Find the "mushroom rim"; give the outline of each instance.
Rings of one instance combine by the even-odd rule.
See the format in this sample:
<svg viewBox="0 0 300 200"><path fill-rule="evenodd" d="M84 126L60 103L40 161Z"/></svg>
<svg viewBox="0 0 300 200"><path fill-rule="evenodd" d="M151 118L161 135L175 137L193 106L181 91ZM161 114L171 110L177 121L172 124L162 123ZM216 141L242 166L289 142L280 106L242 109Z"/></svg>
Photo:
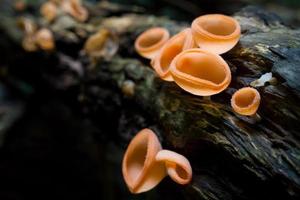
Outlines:
<svg viewBox="0 0 300 200"><path fill-rule="evenodd" d="M261 98L259 93L255 88L249 87L245 87L243 88L242 88L238 90L232 95L231 102L232 107L235 107L242 111L248 110L248 109L253 107L257 105L257 109L260 103ZM238 92L241 90L250 90L254 93L254 97L250 104L244 107L241 107L237 105L235 99L236 99L236 95L238 95Z"/></svg>
<svg viewBox="0 0 300 200"><path fill-rule="evenodd" d="M169 32L166 28L162 27L152 27L154 28L150 28L141 33L135 41L135 43L134 45L136 50L142 52L150 52L155 50L161 46L162 46L167 42L170 37L170 33ZM161 36L157 43L153 43L155 44L148 46L150 47L144 47L140 45L141 41L142 40L147 37L148 37L148 34L153 34L152 32L158 31L156 30L160 31Z"/></svg>
<svg viewBox="0 0 300 200"><path fill-rule="evenodd" d="M231 81L231 71L228 65L223 59L222 57L218 55L205 50L200 49L196 48L192 48L194 49L189 49L178 54L173 60L170 67L170 71L172 75L179 78L196 85L204 85L210 88L215 89L221 87L230 83ZM223 81L217 84L211 81L199 78L196 77L178 70L176 64L178 59L179 59L186 53L190 53L193 52L200 52L205 54L209 54L216 57L223 67L223 68L225 75Z"/></svg>
<svg viewBox="0 0 300 200"><path fill-rule="evenodd" d="M167 169L168 174L174 182L178 183L179 184L185 185L189 183L191 181L192 177L192 173L189 173L190 168L186 166L181 164L176 163L176 164L168 162L170 161L165 161L165 165ZM178 171L176 170L180 169L185 172L186 177L183 178L183 177L179 175ZM170 175L169 173L169 169L171 172L171 170L175 172L174 175ZM175 176L175 179L172 178Z"/></svg>
<svg viewBox="0 0 300 200"><path fill-rule="evenodd" d="M159 141L157 137L153 131L151 129L145 128L138 132L134 139L139 138L145 139L148 140L146 149L147 149L144 162L143 161L143 166L136 179L132 181L131 176L127 178L128 183L127 185L130 190L130 191L135 192L143 183L143 181L148 173L144 173L156 163L152 162L155 161L155 152L149 149L153 149L157 146L155 146L156 141L160 142ZM123 170L123 174L125 174L128 170L128 165L127 167L128 159L128 148L125 153L126 157L122 164ZM131 152L134 151L134 148L130 148ZM129 147L132 143L130 142L131 143L127 146ZM161 146L159 142L159 146L161 149Z"/></svg>
<svg viewBox="0 0 300 200"><path fill-rule="evenodd" d="M240 37L241 32L241 28L239 22L235 19L232 17L220 14L206 14L208 15L203 15L197 18L193 21L191 26L193 32L200 34L205 37L207 38L223 40L228 40ZM201 21L206 17L216 17L225 19L227 21L233 22L235 30L230 34L226 35L220 35L214 34L204 29L199 23L200 19Z"/></svg>
<svg viewBox="0 0 300 200"><path fill-rule="evenodd" d="M172 151L163 149L156 155L156 161L165 163L166 168L171 179L175 181L176 183L186 185L184 184L188 184L191 181L192 177L192 168L187 158L182 155ZM179 169L183 170L186 176L187 177L181 177L178 172L177 169ZM172 172L173 173L170 173L168 172Z"/></svg>
<svg viewBox="0 0 300 200"><path fill-rule="evenodd" d="M193 41L192 39L186 40L187 36L193 36L188 34L191 34L191 28L185 28L178 33L172 36L163 46L160 50L156 57L154 58L154 62L153 67L157 73L162 79L170 74L170 71L172 62L176 57L178 55L184 51L185 49L189 49L189 46L192 46L194 42ZM170 48L171 43L183 35L185 37L184 44L183 44L181 52L174 57L171 61L167 70L162 70L161 64L160 65L162 54L166 48Z"/></svg>

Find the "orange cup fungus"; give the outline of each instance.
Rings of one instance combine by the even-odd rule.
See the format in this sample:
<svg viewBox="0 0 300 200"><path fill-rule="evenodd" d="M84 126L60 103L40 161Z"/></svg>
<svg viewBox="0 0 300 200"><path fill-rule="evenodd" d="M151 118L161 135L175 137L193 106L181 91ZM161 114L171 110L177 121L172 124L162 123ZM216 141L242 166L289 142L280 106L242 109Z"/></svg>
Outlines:
<svg viewBox="0 0 300 200"><path fill-rule="evenodd" d="M156 161L161 161L165 163L168 175L170 176L172 180L179 184L187 184L191 181L192 177L192 169L188 160L183 156L175 152L167 150L160 150L156 156Z"/></svg>
<svg viewBox="0 0 300 200"><path fill-rule="evenodd" d="M234 47L237 43L240 37L241 31L240 25L234 18L227 16L219 14L211 14L207 15L204 15L197 18L193 21L191 27L192 27L192 31L195 41L200 48L206 50L210 51L217 54L222 54L228 51Z"/></svg>
<svg viewBox="0 0 300 200"><path fill-rule="evenodd" d="M159 76L164 80L169 81L173 81L173 78L170 73L170 65L175 56L177 55L184 50L192 48L196 46L193 39L190 28L187 28L175 35L169 40L165 43L161 50L157 55L152 61L151 64L154 69Z"/></svg>
<svg viewBox="0 0 300 200"><path fill-rule="evenodd" d="M98 58L102 57L107 59L111 59L114 56L118 49L118 40L115 34L109 30L105 28L101 28L98 32L90 36L86 41L84 45L84 50L87 55L91 58Z"/></svg>
<svg viewBox="0 0 300 200"><path fill-rule="evenodd" d="M22 43L23 48L27 51L34 52L32 51L37 51L39 48L45 50L50 50L54 49L55 45L55 43L54 38L52 33L49 29L45 28L43 28L39 30L37 30L37 26L32 20L25 18L21 18L19 22L22 29L23 29L24 33L24 37Z"/></svg>
<svg viewBox="0 0 300 200"><path fill-rule="evenodd" d="M34 23L31 19L27 18L23 18L23 17L21 18L17 21L19 26L20 26L20 27L24 32L27 35L31 35L35 33L37 29L37 27L36 23Z"/></svg>
<svg viewBox="0 0 300 200"><path fill-rule="evenodd" d="M26 51L31 52L37 51L38 49L35 39L35 36L33 35L25 35L22 41L22 46Z"/></svg>
<svg viewBox="0 0 300 200"><path fill-rule="evenodd" d="M203 50L202 56L198 57L198 60L205 59L205 64L196 64L195 61L193 66L186 66L184 67L185 74L190 76L197 77L197 74L204 77L200 77L202 83L200 84L198 76L196 84L195 79L189 81L188 85L186 80L181 82L180 86L190 92L197 95L206 96L219 93L227 87L230 82L231 78L229 67L222 58L212 54L221 54L226 52L233 48L240 38L241 30L239 23L233 18L228 16L217 14L212 14L210 15L204 15L197 18L192 23L191 28L187 28L166 41L168 37L163 37L163 31L167 36L167 30L160 28L151 29L146 31L137 38L135 42L135 47L139 54L147 58L151 59L151 65L160 78L166 81L174 81L175 77L179 80L178 70L175 66L172 74L170 70L174 59L177 55L190 49L198 47ZM211 70L209 64L213 64L213 70ZM197 55L194 59L188 59L191 61L196 59ZM212 60L208 62L208 56ZM196 88L192 89L195 85L199 86ZM195 67L197 65L196 69L190 69ZM181 65L180 69L183 69Z"/></svg>
<svg viewBox="0 0 300 200"><path fill-rule="evenodd" d="M124 156L122 167L123 176L126 183L129 189L133 193L139 193L147 191L151 189L157 185L166 175L166 171L163 163L155 161L155 158L157 154L162 148L158 139L156 135L149 129L143 129L133 138L128 147Z"/></svg>
<svg viewBox="0 0 300 200"><path fill-rule="evenodd" d="M185 50L174 58L171 64L171 73L175 81L180 87L186 91L195 95L202 96L208 96L216 94L221 92L228 87L231 81L231 72L229 66L219 55L197 48Z"/></svg>
<svg viewBox="0 0 300 200"><path fill-rule="evenodd" d="M167 29L159 27L155 27L147 30L138 36L138 37L135 42L135 48L138 53L142 56L149 59L153 59L155 56L166 42L169 39L170 35Z"/></svg>
<svg viewBox="0 0 300 200"><path fill-rule="evenodd" d="M45 28L43 28L38 31L35 36L36 42L39 47L44 50L50 50L54 49L55 45L54 39L53 35L51 31Z"/></svg>
<svg viewBox="0 0 300 200"><path fill-rule="evenodd" d="M236 112L241 115L251 116L256 114L257 111L260 103L260 96L259 92L255 89L250 87L245 87L236 91L233 95L231 99L231 105L235 112Z"/></svg>
<svg viewBox="0 0 300 200"><path fill-rule="evenodd" d="M14 2L14 9L17 11L24 11L26 9L27 5L27 3L23 0L18 0Z"/></svg>
<svg viewBox="0 0 300 200"><path fill-rule="evenodd" d="M56 18L57 14L57 7L55 3L51 2L47 2L45 3L41 6L40 11L41 15L48 21L50 22L54 20Z"/></svg>
<svg viewBox="0 0 300 200"><path fill-rule="evenodd" d="M190 182L192 175L192 170L188 161L185 157L174 152L163 150L159 141L157 137L154 132L149 129L143 129L133 138L128 147L125 153L122 164L122 171L124 179L129 189L133 193L141 193L150 190L156 186L165 176L169 174L171 178L180 184L186 184Z"/></svg>
<svg viewBox="0 0 300 200"><path fill-rule="evenodd" d="M82 4L81 0L63 0L61 4L62 10L69 14L76 19L81 22L83 22L87 20L88 16L88 12L86 8L82 6Z"/></svg>

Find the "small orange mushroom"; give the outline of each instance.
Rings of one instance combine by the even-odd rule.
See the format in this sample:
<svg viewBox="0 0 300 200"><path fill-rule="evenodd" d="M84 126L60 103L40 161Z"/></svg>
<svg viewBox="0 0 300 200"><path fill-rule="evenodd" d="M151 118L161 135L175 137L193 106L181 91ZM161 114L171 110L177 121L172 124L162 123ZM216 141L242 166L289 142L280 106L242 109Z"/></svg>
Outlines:
<svg viewBox="0 0 300 200"><path fill-rule="evenodd" d="M167 29L160 27L156 27L147 30L139 35L137 39L135 41L135 48L138 53L142 56L149 59L153 59L157 53L158 53L162 46L166 43L170 36L170 35Z"/></svg>
<svg viewBox="0 0 300 200"><path fill-rule="evenodd" d="M149 129L143 129L133 138L128 147L125 153L122 165L122 171L124 179L129 189L133 193L139 193L147 191L154 187L167 175L164 164L163 162L157 162L155 158L157 154L162 148L158 139L156 135Z"/></svg>
<svg viewBox="0 0 300 200"><path fill-rule="evenodd" d="M86 54L88 54L91 58L96 59L101 57L109 60L110 59L114 56L118 49L118 40L115 34L111 31L105 28L101 28L98 32L90 36L87 40L84 45L84 50Z"/></svg>
<svg viewBox="0 0 300 200"><path fill-rule="evenodd" d="M161 50L157 55L151 62L151 64L154 69L159 76L164 80L169 81L173 81L173 79L170 73L169 68L170 70L170 65L175 56L177 55L184 50L196 47L194 40L191 33L191 28L187 28L175 35L163 46Z"/></svg>
<svg viewBox="0 0 300 200"><path fill-rule="evenodd" d="M26 18L21 17L23 18L18 19L17 23L24 32L24 36L22 42L22 47L27 51L32 52L37 50L38 48L35 41L35 33L37 29L37 25L30 19Z"/></svg>
<svg viewBox="0 0 300 200"><path fill-rule="evenodd" d="M170 70L175 82L184 90L195 95L204 96L208 96L216 94L222 91L227 88L231 81L231 72L228 64L224 61L222 57L218 55L202 49L195 48L193 49L189 49L182 52L173 59Z"/></svg>
<svg viewBox="0 0 300 200"><path fill-rule="evenodd" d="M63 0L61 4L62 9L67 13L69 14L76 19L81 22L83 22L87 20L88 16L88 10L84 7L82 5L81 0Z"/></svg>
<svg viewBox="0 0 300 200"><path fill-rule="evenodd" d="M32 20L28 18L24 18L22 17L17 20L17 22L18 26L23 30L26 35L31 35L35 33L37 29L37 27L36 23Z"/></svg>
<svg viewBox="0 0 300 200"><path fill-rule="evenodd" d="M260 96L259 92L255 89L250 87L245 87L236 91L233 95L231 99L231 105L235 112L242 115L251 116L255 115L258 109L260 102Z"/></svg>
<svg viewBox="0 0 300 200"><path fill-rule="evenodd" d="M50 50L54 49L55 45L53 35L51 31L45 28L44 28L42 29L41 29L36 33L35 38L36 43L41 49L46 50Z"/></svg>
<svg viewBox="0 0 300 200"><path fill-rule="evenodd" d="M219 14L211 14L207 15L204 15L197 18L193 21L191 27L192 27L192 31L195 41L200 48L206 50L213 52L217 54L222 54L228 51L234 47L237 43L240 37L241 31L240 25L234 18L227 16Z"/></svg>
<svg viewBox="0 0 300 200"><path fill-rule="evenodd" d="M27 5L27 3L23 0L16 0L14 3L14 9L17 11L24 11L26 9Z"/></svg>
<svg viewBox="0 0 300 200"><path fill-rule="evenodd" d="M40 12L43 17L50 22L54 20L56 18L57 14L57 5L56 7L55 3L51 2L47 2L43 4L40 9Z"/></svg>
<svg viewBox="0 0 300 200"><path fill-rule="evenodd" d="M156 160L158 161L162 161L164 162L167 169L167 172L169 176L170 176L172 180L179 184L187 184L191 181L192 177L192 169L190 164L188 160L183 156L175 152L167 150L160 150L156 156Z"/></svg>
<svg viewBox="0 0 300 200"><path fill-rule="evenodd" d="M122 164L122 171L124 179L129 189L133 193L140 193L145 192L155 187L164 177L168 175L176 182L180 184L187 184L191 181L192 175L192 169L188 160L183 156L177 153L167 150L163 150L159 141L157 137L154 132L149 129L143 129L133 138L128 147L125 153L124 158Z"/></svg>
<svg viewBox="0 0 300 200"><path fill-rule="evenodd" d="M32 35L28 34L30 35L25 35L22 41L22 46L25 50L29 52L33 52L38 50L38 48L36 44L34 35Z"/></svg>

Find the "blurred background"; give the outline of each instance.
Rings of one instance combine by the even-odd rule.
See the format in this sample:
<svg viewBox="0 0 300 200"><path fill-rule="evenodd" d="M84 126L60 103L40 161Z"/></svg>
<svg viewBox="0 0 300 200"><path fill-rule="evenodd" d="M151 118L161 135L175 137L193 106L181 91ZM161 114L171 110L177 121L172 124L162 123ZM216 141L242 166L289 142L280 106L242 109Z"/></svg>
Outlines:
<svg viewBox="0 0 300 200"><path fill-rule="evenodd" d="M9 46L7 35L0 32L0 145L0 200L47 199L103 199L107 200L116 199L194 199L183 195L181 188L167 178L155 189L145 194L131 196L124 184L121 173L121 160L128 141L119 139L116 132L122 132L129 138L133 133L128 133L125 128L130 126L137 131L141 128L155 124L151 118L142 118L138 115L134 121L126 121L126 117L142 112L141 116L148 116L144 111L136 110L135 105L127 104L120 105L113 91L99 91L92 88L88 92L96 97L100 92L112 97L105 102L96 102L87 100L85 104L78 105L78 91L82 89L76 82L66 90L62 89L54 89L48 85L52 81L51 77L45 77L41 71L41 67L53 76L59 77L61 72L51 68L58 63L51 55L29 54L25 59L20 53L20 49ZM166 16L174 20L191 22L197 16L209 13L221 13L231 15L246 6L253 5L261 7L282 17L284 23L292 27L300 27L300 0L294 0L110 0L109 2L117 3L127 7L136 7L139 13ZM11 12L11 2L18 0L0 0L0 12ZM43 0L24 0L29 7L29 12L36 12L30 5ZM51 61L40 66L38 61L44 59ZM116 121L124 126L114 126ZM99 2L95 0L88 0L92 2ZM37 60L36 64L30 61ZM120 108L117 112L114 108Z"/></svg>
<svg viewBox="0 0 300 200"><path fill-rule="evenodd" d="M137 5L146 9L146 13L151 13L157 15L163 15L168 16L173 19L186 21L187 20L189 21L195 18L195 16L208 13L215 13L232 14L238 11L243 7L250 5L260 6L267 10L271 11L275 13L284 19L286 23L293 25L299 25L300 15L300 0L113 0L110 2L114 2L126 5Z"/></svg>

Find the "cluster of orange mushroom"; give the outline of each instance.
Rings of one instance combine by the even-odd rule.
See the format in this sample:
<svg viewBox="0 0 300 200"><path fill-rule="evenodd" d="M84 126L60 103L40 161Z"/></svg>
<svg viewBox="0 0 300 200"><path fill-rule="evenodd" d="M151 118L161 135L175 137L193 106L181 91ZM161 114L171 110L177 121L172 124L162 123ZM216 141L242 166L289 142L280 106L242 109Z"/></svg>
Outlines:
<svg viewBox="0 0 300 200"><path fill-rule="evenodd" d="M159 77L166 81L173 81L184 90L192 94L200 96L209 96L217 94L225 90L229 85L231 81L231 71L227 63L220 55L229 51L238 43L241 33L241 29L237 20L229 16L218 14L208 14L196 18L192 23L190 28L187 28L170 38L170 35L167 29L160 27L151 28L139 35L135 42L135 49L140 55L151 60L151 65ZM260 101L260 96L257 90L249 87L238 90L232 97L231 102L233 110L242 115L251 116L256 114Z"/></svg>
<svg viewBox="0 0 300 200"><path fill-rule="evenodd" d="M42 28L38 30L36 24L31 20L26 18L22 18L19 22L21 27L24 32L24 37L22 43L23 48L27 51L37 51L39 48L43 50L47 51L51 50L55 48L55 44L53 35L51 31L45 28Z"/></svg>
<svg viewBox="0 0 300 200"><path fill-rule="evenodd" d="M175 152L167 150L163 150L159 141L155 133L149 129L143 129L133 138L128 147L125 153L122 164L122 171L124 179L130 191L135 194L145 192L153 188L160 183L163 178L169 175L172 180L179 184L187 184L191 181L192 177L192 169L190 164L188 160L183 156Z"/></svg>
<svg viewBox="0 0 300 200"><path fill-rule="evenodd" d="M159 77L166 81L173 81L184 90L192 94L200 96L209 96L217 94L221 92L227 88L231 81L231 71L227 63L220 55L229 51L238 43L241 33L241 29L239 24L234 18L219 14L211 14L198 17L192 23L191 27L183 30L177 34L171 37L167 29L160 27L151 28L139 35L135 42L135 50L142 56L151 60L151 65ZM129 190L133 193L138 193L147 191L155 187L167 174L176 182L180 184L186 184L190 182L192 177L192 169L187 159L181 155L174 152L162 149L157 138L153 132L148 129L144 129L134 137L129 145L124 157L122 169L124 178ZM260 95L256 89L250 87L246 87L236 91L231 98L231 105L234 111L241 115L251 116L255 116L260 103Z"/></svg>
<svg viewBox="0 0 300 200"><path fill-rule="evenodd" d="M82 4L81 0L49 0L42 5L40 9L41 14L46 20L50 22L54 20L57 16L60 11L64 12L70 15L77 20L81 22L83 22L87 20L88 16L88 12L86 8L82 6Z"/></svg>
<svg viewBox="0 0 300 200"><path fill-rule="evenodd" d="M78 21L83 22L88 19L88 12L86 8L82 6L81 0L48 0L47 2L43 3L40 9L41 14L49 23L53 22L60 12L66 13L70 15ZM27 51L37 51L38 49L47 50L45 51L54 50L55 46L54 38L52 33L49 29L45 28L41 28L40 30L37 30L37 26L29 19L20 19L22 28L25 34L24 35L22 46Z"/></svg>

